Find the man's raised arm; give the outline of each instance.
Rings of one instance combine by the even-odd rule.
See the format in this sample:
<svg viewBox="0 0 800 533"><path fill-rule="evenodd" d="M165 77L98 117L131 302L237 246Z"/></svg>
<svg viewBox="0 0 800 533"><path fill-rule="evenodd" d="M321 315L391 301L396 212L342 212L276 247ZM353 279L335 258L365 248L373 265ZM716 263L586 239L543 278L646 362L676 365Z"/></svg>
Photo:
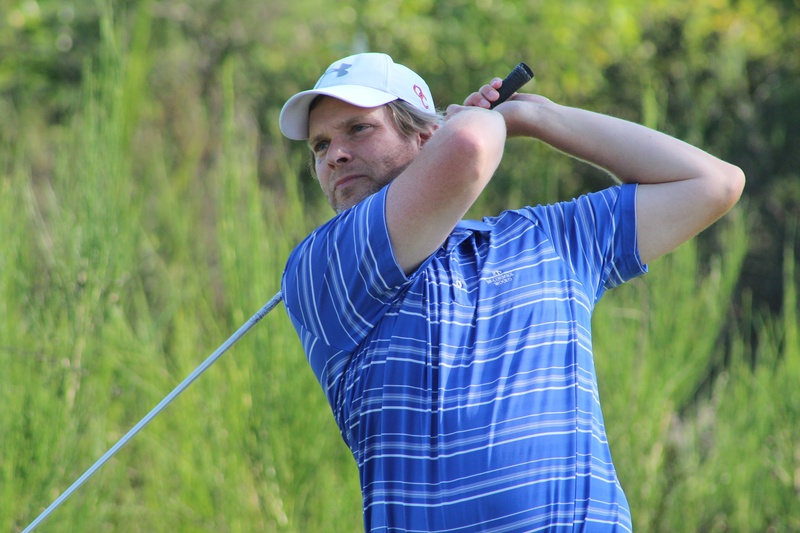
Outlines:
<svg viewBox="0 0 800 533"><path fill-rule="evenodd" d="M391 184L388 192L386 217L394 253L401 268L408 274L414 270L442 244L483 190L495 171L502 157L506 136L504 123L500 115L492 111L451 106L442 125L424 146L417 157Z"/></svg>
<svg viewBox="0 0 800 533"><path fill-rule="evenodd" d="M647 263L672 250L704 229L724 215L739 200L746 179L740 169L680 140L638 124L585 110L558 105L540 95L518 94L494 109L503 115L509 136L525 136L538 139L565 153L606 170L624 183L639 183L636 206L640 260ZM485 107L496 98L499 78L467 98L465 105Z"/></svg>

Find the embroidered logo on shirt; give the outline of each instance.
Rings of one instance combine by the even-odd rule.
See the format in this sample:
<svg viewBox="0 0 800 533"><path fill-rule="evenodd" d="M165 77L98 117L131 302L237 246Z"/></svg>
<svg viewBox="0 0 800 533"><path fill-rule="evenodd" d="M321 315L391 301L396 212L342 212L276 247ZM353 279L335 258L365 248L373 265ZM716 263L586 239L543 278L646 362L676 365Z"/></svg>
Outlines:
<svg viewBox="0 0 800 533"><path fill-rule="evenodd" d="M490 277L486 279L487 282L498 286L509 282L513 280L514 274L512 273L505 273L501 271L492 271Z"/></svg>

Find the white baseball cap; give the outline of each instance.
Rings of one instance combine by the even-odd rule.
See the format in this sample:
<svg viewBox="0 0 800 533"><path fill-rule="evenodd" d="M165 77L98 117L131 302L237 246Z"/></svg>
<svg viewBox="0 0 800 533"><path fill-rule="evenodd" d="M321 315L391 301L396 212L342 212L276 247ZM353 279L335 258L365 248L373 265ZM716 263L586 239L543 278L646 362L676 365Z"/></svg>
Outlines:
<svg viewBox="0 0 800 533"><path fill-rule="evenodd" d="M282 108L279 121L281 130L286 137L296 140L308 140L308 128L309 106L318 95L324 95L336 98L359 107L376 107L400 99L431 115L436 115L433 99L426 82L417 74L405 66L395 63L390 56L380 53L363 53L347 57L332 63L312 89L298 93L289 99Z"/></svg>

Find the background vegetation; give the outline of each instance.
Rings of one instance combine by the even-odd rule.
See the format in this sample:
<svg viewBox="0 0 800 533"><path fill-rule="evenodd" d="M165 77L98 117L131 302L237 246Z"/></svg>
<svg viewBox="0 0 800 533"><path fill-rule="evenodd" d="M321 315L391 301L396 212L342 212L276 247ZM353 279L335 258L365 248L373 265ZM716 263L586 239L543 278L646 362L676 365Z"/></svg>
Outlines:
<svg viewBox="0 0 800 533"><path fill-rule="evenodd" d="M612 452L639 531L800 531L800 334L798 326L797 222L800 214L800 3L796 0L596 0L592 2L527 0L363 0L279 2L275 0L131 0L110 1L0 0L0 456L0 531L20 531L278 290L283 264L293 245L331 213L306 171L304 146L281 139L276 117L286 97L313 84L322 69L338 57L361 50L385 51L425 76L440 107L459 101L481 84L524 60L536 71L535 90L559 102L622 116L674 134L744 168L749 180L742 204L714 228L651 267L652 273L608 294L595 313L596 361ZM43 524L41 531L357 531L362 527L356 469L281 308L266 318ZM474 216L525 203L546 203L605 186L610 179L535 143L515 140Z"/></svg>

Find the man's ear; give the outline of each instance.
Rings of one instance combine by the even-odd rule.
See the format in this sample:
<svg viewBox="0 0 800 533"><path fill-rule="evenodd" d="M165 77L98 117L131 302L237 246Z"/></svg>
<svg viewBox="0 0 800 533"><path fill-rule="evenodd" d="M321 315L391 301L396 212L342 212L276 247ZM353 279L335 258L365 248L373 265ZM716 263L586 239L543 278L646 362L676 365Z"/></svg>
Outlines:
<svg viewBox="0 0 800 533"><path fill-rule="evenodd" d="M437 125L432 125L428 131L418 133L418 139L419 147L422 148L432 137L439 126Z"/></svg>

